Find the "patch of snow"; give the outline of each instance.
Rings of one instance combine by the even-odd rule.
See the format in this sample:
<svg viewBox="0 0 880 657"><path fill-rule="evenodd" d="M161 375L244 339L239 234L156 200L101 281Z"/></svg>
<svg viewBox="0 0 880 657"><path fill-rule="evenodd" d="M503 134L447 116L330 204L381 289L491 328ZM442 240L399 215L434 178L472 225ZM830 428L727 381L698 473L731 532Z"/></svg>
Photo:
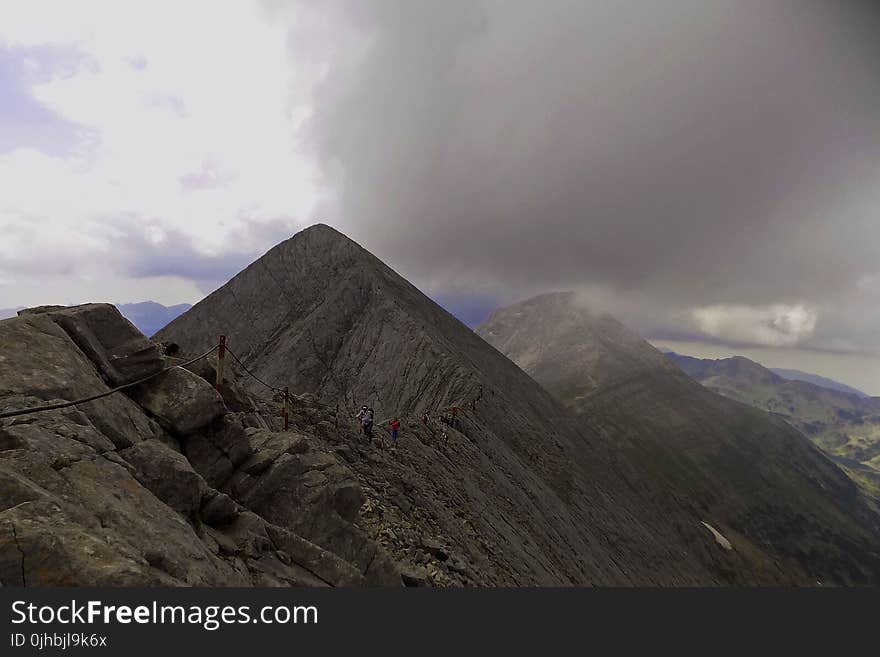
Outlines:
<svg viewBox="0 0 880 657"><path fill-rule="evenodd" d="M733 548L731 542L725 537L716 529L711 525L705 521L701 521L702 525L704 525L713 535L716 541L720 546L726 550L732 550Z"/></svg>

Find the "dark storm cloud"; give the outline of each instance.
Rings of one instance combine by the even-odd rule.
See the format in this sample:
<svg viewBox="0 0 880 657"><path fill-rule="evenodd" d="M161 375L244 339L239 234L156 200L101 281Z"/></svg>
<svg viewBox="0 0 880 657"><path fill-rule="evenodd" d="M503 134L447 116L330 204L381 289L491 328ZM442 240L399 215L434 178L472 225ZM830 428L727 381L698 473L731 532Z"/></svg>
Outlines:
<svg viewBox="0 0 880 657"><path fill-rule="evenodd" d="M119 234L114 241L114 258L120 271L134 278L161 276L177 276L194 281L203 292L208 293L226 282L277 243L289 238L295 231L293 220L280 218L265 223L242 218L240 227L232 233L226 243L233 245L217 253L206 253L193 237L181 231L164 229L160 240L151 237L148 223L140 220L114 222Z"/></svg>
<svg viewBox="0 0 880 657"><path fill-rule="evenodd" d="M428 290L483 286L502 300L548 289L592 286L612 310L620 310L645 330L700 330L688 313L692 308L722 304L748 308L800 303L819 315L814 327L823 344L877 338L877 325L862 325L857 309L877 296L877 285L863 284L879 271L880 115L876 13L869 4L749 1L593 2L554 0L550 2L334 2L322 6L338 38L326 40L328 67L307 132L336 194L332 221ZM773 311L746 309L721 327L749 321L781 325ZM828 313L848 314L838 325Z"/></svg>

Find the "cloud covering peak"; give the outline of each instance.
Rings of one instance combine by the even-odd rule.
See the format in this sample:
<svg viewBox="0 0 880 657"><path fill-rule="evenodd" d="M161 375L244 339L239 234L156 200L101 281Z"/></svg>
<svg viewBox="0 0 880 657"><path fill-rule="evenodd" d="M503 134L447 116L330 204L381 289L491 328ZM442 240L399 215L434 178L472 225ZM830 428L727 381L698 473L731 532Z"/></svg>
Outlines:
<svg viewBox="0 0 880 657"><path fill-rule="evenodd" d="M880 342L880 105L878 9L854 0L831 3L695 0L610 2L605 0L400 2L253 0L131 3L36 1L0 7L0 91L9 99L0 138L0 306L137 297L190 303L279 240L318 220L337 226L436 297L476 318L486 308L548 290L572 289L647 335L871 353Z"/></svg>
<svg viewBox="0 0 880 657"><path fill-rule="evenodd" d="M547 4L520 2L379 3L333 2L325 10L349 37L328 47L329 72L318 92L307 130L333 195L333 213L351 234L430 290L477 287L506 301L549 289L600 289L608 310L632 317L639 329L689 329L705 336L779 344L807 343L829 348L835 340L863 340L855 310L878 301L878 286L859 287L858 281L878 273L880 236L880 84L876 75L878 49L868 26L880 27L868 5L782 2L559 2Z"/></svg>

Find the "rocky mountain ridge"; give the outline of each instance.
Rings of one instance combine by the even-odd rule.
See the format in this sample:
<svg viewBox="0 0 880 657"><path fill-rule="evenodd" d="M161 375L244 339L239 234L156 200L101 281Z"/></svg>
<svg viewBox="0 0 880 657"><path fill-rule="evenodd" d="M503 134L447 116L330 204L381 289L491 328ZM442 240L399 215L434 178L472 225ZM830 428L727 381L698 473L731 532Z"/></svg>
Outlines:
<svg viewBox="0 0 880 657"><path fill-rule="evenodd" d="M841 392L855 395L861 398L868 398L872 396L858 389L835 380L815 374L794 369L778 368L768 368L774 373L788 380L804 381L825 388Z"/></svg>
<svg viewBox="0 0 880 657"><path fill-rule="evenodd" d="M109 305L95 304L69 308L38 308L0 322L0 412L91 396L171 367L145 384L75 407L0 420L0 581L5 585L182 585L237 586L401 584L401 573L382 548L353 523L363 499L355 477L342 460L320 442L296 431L280 432L277 414L259 406L230 380L219 394L204 377L214 373L209 361L195 363L193 372L177 366ZM299 508L295 527L279 509ZM297 506L281 499L298 491ZM265 483L280 478L286 483L282 489ZM345 557L325 548L332 543Z"/></svg>
<svg viewBox="0 0 880 657"><path fill-rule="evenodd" d="M803 452L800 436L754 412L718 408L714 394L705 411L724 417L725 430L705 437L713 448L703 463L646 435L642 417L621 412L607 420L584 420L564 407L524 372L369 253L328 226L315 226L280 244L157 335L197 353L223 333L241 347L241 360L266 382L289 380L293 389L312 391L324 402L352 413L362 403L374 404L379 418L401 415L405 428L399 464L407 478L386 491L386 503L404 491L420 502L401 516L425 511L426 500L444 500L444 507L458 509L459 519L434 506L429 516L472 563L483 563L482 575L490 583L541 584L652 584L868 582L878 578L876 517L861 503L852 482L814 451ZM719 450L733 449L732 434L758 426L748 439L756 446L775 434L773 485L786 486L785 478L793 475L808 497L778 514L771 486L760 485L755 496L747 489L761 481L761 473L745 467L743 477L722 477L724 462ZM615 383L599 379L593 384L620 390L679 372L660 353L636 351L614 370ZM419 424L424 411L433 417L452 406L460 408L459 430ZM702 389L680 375L682 405ZM457 450L452 460L432 438L445 434ZM722 548L704 522L731 540L734 550ZM473 535L452 530L465 519L472 525ZM808 557L809 551L828 548L828 559ZM809 522L789 537L799 514ZM612 340L641 341L611 330ZM808 549L796 544L801 532L810 539ZM794 450L796 464L784 465L787 452ZM735 490L736 506L724 503ZM681 486L693 478L700 486Z"/></svg>
<svg viewBox="0 0 880 657"><path fill-rule="evenodd" d="M574 411L585 425L609 432L630 446L627 453L632 460L644 462L665 479L678 496L701 501L705 514L724 526L726 537L735 532L779 559L791 558L810 569L824 563L815 573L818 581L829 582L828 572L847 561L860 563L850 575L865 582L875 580L878 564L878 517L872 506L850 479L797 431L781 419L719 396L694 382L659 352L613 318L598 316L580 304L573 293L558 293L540 296L495 312L477 331ZM751 377L764 375L750 370Z"/></svg>
<svg viewBox="0 0 880 657"><path fill-rule="evenodd" d="M696 398L702 410L725 425L723 433L686 431L670 450L668 431L685 426L675 414L633 414L627 406L627 392L678 371L663 359L635 378L597 379L603 394L580 395L597 411L586 416L574 414L522 370L357 244L326 226L315 226L280 244L149 341L109 305L39 308L0 322L0 411L88 397L154 374L147 383L71 408L0 419L0 579L4 584L345 585L584 585L859 584L877 582L876 532L853 486L832 464L803 448L784 423L767 423L758 411L733 412L718 395ZM216 344L219 334L227 338L226 381L215 391L216 355L180 367ZM376 442L359 437L354 412L364 402L376 407ZM263 384L294 391L288 431L282 431L279 397ZM396 414L404 422L398 446L388 445L387 420ZM765 470L729 438L739 436L774 468ZM655 357L646 353L622 361L624 372L637 372ZM678 384L670 388L685 407L693 401L693 390Z"/></svg>
<svg viewBox="0 0 880 657"><path fill-rule="evenodd" d="M839 464L874 497L880 499L880 399L829 388L800 380L789 380L755 362L743 357L714 360L693 358L676 354L668 357L687 374L706 387L724 396L777 415L799 430Z"/></svg>

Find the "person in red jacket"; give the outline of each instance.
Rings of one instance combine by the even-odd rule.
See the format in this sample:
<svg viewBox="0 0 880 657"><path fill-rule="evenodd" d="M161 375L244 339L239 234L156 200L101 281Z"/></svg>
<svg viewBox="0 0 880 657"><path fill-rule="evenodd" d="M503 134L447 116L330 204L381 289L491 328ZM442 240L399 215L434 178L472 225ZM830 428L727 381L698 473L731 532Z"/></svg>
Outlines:
<svg viewBox="0 0 880 657"><path fill-rule="evenodd" d="M396 445L398 440L398 434L400 426L400 420L396 417L392 419L390 426L391 432L392 443Z"/></svg>

